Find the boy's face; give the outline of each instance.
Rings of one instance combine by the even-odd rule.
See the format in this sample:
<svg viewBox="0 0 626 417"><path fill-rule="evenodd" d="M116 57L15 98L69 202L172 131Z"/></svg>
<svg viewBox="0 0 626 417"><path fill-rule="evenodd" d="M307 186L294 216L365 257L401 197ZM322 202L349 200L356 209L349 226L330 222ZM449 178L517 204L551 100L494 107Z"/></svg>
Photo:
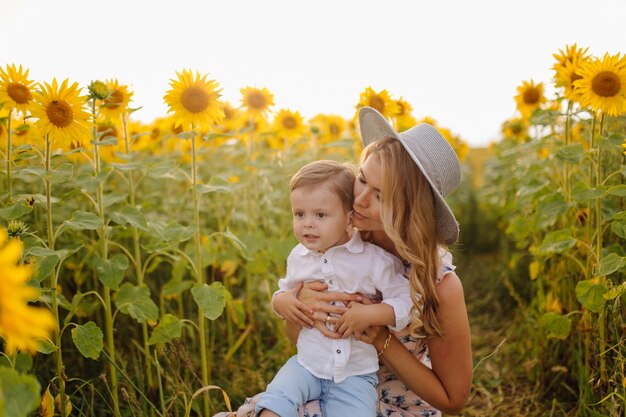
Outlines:
<svg viewBox="0 0 626 417"><path fill-rule="evenodd" d="M296 239L308 249L324 252L331 247L346 243L350 237L349 233L352 229L352 222L351 211L347 212L344 208L340 198L330 187L327 183L297 188L291 193L291 201L293 220L293 228Z"/></svg>

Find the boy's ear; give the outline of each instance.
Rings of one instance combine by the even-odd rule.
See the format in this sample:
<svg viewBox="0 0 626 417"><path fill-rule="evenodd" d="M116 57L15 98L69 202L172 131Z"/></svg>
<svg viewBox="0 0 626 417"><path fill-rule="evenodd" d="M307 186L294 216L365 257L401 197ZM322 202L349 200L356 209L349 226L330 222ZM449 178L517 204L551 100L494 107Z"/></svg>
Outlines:
<svg viewBox="0 0 626 417"><path fill-rule="evenodd" d="M346 229L349 233L353 228L353 212L351 209L348 213Z"/></svg>

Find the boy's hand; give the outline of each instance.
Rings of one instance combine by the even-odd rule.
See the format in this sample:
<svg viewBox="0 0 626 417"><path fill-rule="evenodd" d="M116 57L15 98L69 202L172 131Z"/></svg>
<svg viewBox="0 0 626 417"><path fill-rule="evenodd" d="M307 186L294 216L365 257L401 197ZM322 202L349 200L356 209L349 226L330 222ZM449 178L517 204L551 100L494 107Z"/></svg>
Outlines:
<svg viewBox="0 0 626 417"><path fill-rule="evenodd" d="M299 284L299 285L290 290L278 294L274 297L273 306L277 313L289 321L302 327L312 328L314 324L313 318L309 317L313 315L313 309L309 307L298 299L297 296L298 292L302 289L303 284Z"/></svg>
<svg viewBox="0 0 626 417"><path fill-rule="evenodd" d="M337 321L335 330L345 338L349 337L353 335L358 338L361 336L362 332L368 328L374 320L371 316L372 310L367 307L367 306L357 302L352 302L349 304L349 308Z"/></svg>

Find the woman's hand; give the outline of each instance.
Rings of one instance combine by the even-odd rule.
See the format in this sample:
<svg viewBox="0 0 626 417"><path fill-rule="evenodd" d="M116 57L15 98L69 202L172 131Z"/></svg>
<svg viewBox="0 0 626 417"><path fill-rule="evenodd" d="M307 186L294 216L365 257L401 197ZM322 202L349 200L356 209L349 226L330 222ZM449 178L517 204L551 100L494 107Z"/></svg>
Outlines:
<svg viewBox="0 0 626 417"><path fill-rule="evenodd" d="M298 299L316 312L335 314L341 315L348 310L344 303L348 303L352 301L362 301L363 297L359 294L351 294L340 292L324 292L329 287L322 281L313 281L305 284L301 290ZM324 320L326 315L316 317L316 320L320 318ZM330 304L334 302L335 305Z"/></svg>
<svg viewBox="0 0 626 417"><path fill-rule="evenodd" d="M359 335L355 337L356 339L366 343L372 344L375 348L378 353L383 349L384 345L386 339L389 334L389 329L385 326L371 326L366 329Z"/></svg>

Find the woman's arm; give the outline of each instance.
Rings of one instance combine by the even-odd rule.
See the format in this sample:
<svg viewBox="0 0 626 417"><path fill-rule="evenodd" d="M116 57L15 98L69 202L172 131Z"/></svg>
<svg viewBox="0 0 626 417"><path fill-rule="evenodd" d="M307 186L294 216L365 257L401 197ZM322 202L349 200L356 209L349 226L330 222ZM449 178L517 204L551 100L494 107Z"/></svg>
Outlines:
<svg viewBox="0 0 626 417"><path fill-rule="evenodd" d="M384 362L414 393L434 407L447 414L458 414L463 408L469 395L472 379L472 362L470 332L462 285L457 275L449 272L437 286L437 291L440 303L438 317L444 336L429 338L427 342L432 366L432 370L417 360L396 338L392 337L390 343L381 356ZM382 327L369 341L373 343L378 352L382 351L388 331Z"/></svg>

